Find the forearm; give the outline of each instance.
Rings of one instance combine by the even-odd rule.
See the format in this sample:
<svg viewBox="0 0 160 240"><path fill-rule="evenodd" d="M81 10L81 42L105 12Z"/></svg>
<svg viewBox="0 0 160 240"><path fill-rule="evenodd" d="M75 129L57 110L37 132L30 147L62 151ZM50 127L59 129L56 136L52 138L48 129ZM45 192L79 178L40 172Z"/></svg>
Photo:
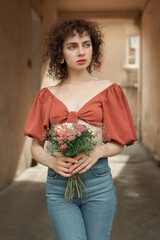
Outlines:
<svg viewBox="0 0 160 240"><path fill-rule="evenodd" d="M31 148L31 152L32 156L34 159L35 160L41 164L47 167L50 167L51 165L51 161L53 161L54 157L47 153L44 148L44 142L41 142L36 139L33 139L33 140Z"/></svg>
<svg viewBox="0 0 160 240"><path fill-rule="evenodd" d="M122 152L124 148L124 146L123 145L113 141L108 143L107 143L100 146L97 146L97 148L95 150L99 156L100 157L110 157L118 154Z"/></svg>

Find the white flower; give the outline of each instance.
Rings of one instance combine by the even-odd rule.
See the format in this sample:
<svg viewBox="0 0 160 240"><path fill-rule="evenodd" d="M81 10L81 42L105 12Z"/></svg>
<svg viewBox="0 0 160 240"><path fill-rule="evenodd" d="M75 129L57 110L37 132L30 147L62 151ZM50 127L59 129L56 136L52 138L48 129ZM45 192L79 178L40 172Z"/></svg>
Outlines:
<svg viewBox="0 0 160 240"><path fill-rule="evenodd" d="M72 129L74 129L73 123L68 123L66 122L62 124L62 126L67 125L67 128Z"/></svg>

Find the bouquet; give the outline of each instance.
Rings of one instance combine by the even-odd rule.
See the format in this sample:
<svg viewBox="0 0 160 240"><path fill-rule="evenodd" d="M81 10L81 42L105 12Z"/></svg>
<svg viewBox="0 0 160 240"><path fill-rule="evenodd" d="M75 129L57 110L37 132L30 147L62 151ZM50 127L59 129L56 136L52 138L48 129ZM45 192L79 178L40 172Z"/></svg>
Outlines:
<svg viewBox="0 0 160 240"><path fill-rule="evenodd" d="M90 129L89 129L84 125L76 123L70 123L64 122L66 123L60 124L58 123L50 128L47 129L45 133L45 140L49 140L50 144L47 148L50 153L53 153L54 151L62 153L63 156L70 157L74 157L82 153L87 154L85 155L89 156L89 152L93 150L97 142L95 141L94 140L95 136ZM72 202L73 197L75 193L75 191L78 196L78 198L84 199L84 196L82 192L82 186L87 190L85 186L80 178L78 173L76 173L68 179L67 185L64 197L68 200Z"/></svg>

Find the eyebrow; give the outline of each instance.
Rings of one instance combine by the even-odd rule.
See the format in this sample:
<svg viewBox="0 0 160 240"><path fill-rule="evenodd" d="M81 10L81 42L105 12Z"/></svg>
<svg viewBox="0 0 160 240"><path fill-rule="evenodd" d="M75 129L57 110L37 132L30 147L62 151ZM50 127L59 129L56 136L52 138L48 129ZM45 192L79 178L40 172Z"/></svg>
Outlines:
<svg viewBox="0 0 160 240"><path fill-rule="evenodd" d="M67 45L67 46L73 44L77 44L77 42L69 42ZM87 40L82 43L89 43L87 42L91 43L91 40Z"/></svg>

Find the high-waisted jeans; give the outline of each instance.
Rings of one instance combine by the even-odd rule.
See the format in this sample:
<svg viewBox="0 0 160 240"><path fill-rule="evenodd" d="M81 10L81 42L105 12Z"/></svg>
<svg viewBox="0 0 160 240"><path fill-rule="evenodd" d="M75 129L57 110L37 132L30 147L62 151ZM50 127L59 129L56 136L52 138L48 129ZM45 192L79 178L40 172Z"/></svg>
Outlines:
<svg viewBox="0 0 160 240"><path fill-rule="evenodd" d="M46 192L48 211L51 221L57 240L110 240L110 234L116 210L117 204L116 194L107 158L101 158L87 171L79 175L84 184L87 189L87 192L83 187L83 192L85 195L85 199L81 200L77 198L77 195L74 196L72 203L67 201L64 197L65 192L68 179L68 177L64 177L57 173L53 170L49 168L48 173L46 185Z"/></svg>

